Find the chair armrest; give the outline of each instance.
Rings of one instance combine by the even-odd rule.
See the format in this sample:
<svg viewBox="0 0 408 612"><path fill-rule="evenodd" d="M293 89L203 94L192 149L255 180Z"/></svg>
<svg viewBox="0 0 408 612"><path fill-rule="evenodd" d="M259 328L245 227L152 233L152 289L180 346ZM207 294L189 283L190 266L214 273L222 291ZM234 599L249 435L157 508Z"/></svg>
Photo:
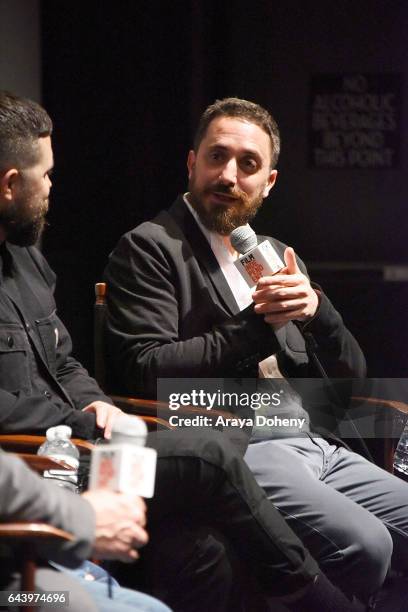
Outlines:
<svg viewBox="0 0 408 612"><path fill-rule="evenodd" d="M41 436L20 434L0 434L0 446L5 450L18 453L36 453L39 447L45 440L45 436Z"/></svg>
<svg viewBox="0 0 408 612"><path fill-rule="evenodd" d="M26 463L32 470L37 472L42 473L47 470L72 470L72 466L62 460L56 460L46 456L40 456L36 454L22 453L15 454Z"/></svg>
<svg viewBox="0 0 408 612"><path fill-rule="evenodd" d="M0 524L0 538L14 538L40 542L46 540L53 541L57 540L64 541L74 541L74 536L70 533L63 530L44 523L9 522Z"/></svg>
<svg viewBox="0 0 408 612"><path fill-rule="evenodd" d="M372 397L356 396L351 396L352 403L367 404L377 405L378 407L392 409L404 414L408 414L408 403L403 402Z"/></svg>
<svg viewBox="0 0 408 612"><path fill-rule="evenodd" d="M167 407L167 404L158 402L151 400L139 400L139 399L122 396L110 396L115 405L128 414L139 416L146 424L149 430L154 429L174 429L174 427L170 425L166 419L157 416L158 411L163 409Z"/></svg>
<svg viewBox="0 0 408 612"><path fill-rule="evenodd" d="M45 440L45 436L18 434L0 434L0 446L8 451L26 453L36 453L39 447ZM75 438L71 440L77 447L81 454L90 454L94 446L93 444L85 440Z"/></svg>
<svg viewBox="0 0 408 612"><path fill-rule="evenodd" d="M213 415L234 418L233 414L227 411L212 409L209 411L203 408L192 406L182 406L176 410L170 410L168 403L155 400L141 399L131 397L111 395L112 402L124 411L142 416L157 416L159 413L162 421L174 414L179 414L187 416L202 415ZM168 423L165 424L170 427Z"/></svg>
<svg viewBox="0 0 408 612"><path fill-rule="evenodd" d="M74 536L68 532L44 523L14 522L0 524L0 541L10 541L10 545L23 544L22 549L22 554L18 558L21 574L21 580L20 589L26 591L31 591L35 590L35 577L37 548L47 543L74 541ZM34 612L36 608L28 604L22 608L28 612Z"/></svg>
<svg viewBox="0 0 408 612"><path fill-rule="evenodd" d="M382 423L383 427L383 466L386 471L393 473L393 467L394 455L396 444L400 434L393 431L393 423L395 418L399 419L404 415L408 415L408 404L404 402L368 396L352 396L352 407L357 405L364 406L373 406L381 409L385 409L383 412L383 419Z"/></svg>
<svg viewBox="0 0 408 612"><path fill-rule="evenodd" d="M0 538L15 538L33 541L42 541L47 540L52 541L59 540L67 542L72 542L75 540L74 536L70 533L46 523L19 523L0 523Z"/></svg>

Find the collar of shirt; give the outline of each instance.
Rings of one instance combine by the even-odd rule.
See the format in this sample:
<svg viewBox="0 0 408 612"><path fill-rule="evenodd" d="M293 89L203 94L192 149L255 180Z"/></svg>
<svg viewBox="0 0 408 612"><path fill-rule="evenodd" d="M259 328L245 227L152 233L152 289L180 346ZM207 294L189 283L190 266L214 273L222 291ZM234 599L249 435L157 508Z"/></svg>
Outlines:
<svg viewBox="0 0 408 612"><path fill-rule="evenodd" d="M255 288L249 288L247 284L234 264L234 258L225 245L220 235L207 229L202 223L197 212L188 201L187 193L182 196L188 208L202 232L207 239L212 250L220 266L222 271L240 309L243 310L252 303L252 293ZM282 378L275 355L272 355L259 363L259 376L262 378Z"/></svg>
<svg viewBox="0 0 408 612"><path fill-rule="evenodd" d="M226 280L231 290L240 309L243 310L252 303L252 293L254 288L249 288L247 284L234 264L234 261L238 258L238 254L234 257L228 249L223 241L223 237L215 232L209 230L203 225L197 212L191 205L187 198L188 194L184 194L183 198L189 210L193 216L200 229L208 241L211 248L218 262Z"/></svg>
<svg viewBox="0 0 408 612"><path fill-rule="evenodd" d="M8 276L11 274L12 262L12 257L6 246L6 242L0 243L0 282L3 282L4 276Z"/></svg>

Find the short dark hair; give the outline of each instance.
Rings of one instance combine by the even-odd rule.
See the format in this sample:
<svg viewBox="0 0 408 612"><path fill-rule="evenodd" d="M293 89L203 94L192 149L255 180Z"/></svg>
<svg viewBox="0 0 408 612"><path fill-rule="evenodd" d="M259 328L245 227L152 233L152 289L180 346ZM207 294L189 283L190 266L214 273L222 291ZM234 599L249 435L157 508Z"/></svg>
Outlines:
<svg viewBox="0 0 408 612"><path fill-rule="evenodd" d="M52 122L48 114L40 105L33 101L18 97L6 91L0 91L0 172L12 167L25 168L35 164L38 158L38 138L50 136L53 128Z"/></svg>
<svg viewBox="0 0 408 612"><path fill-rule="evenodd" d="M240 118L256 124L269 136L271 144L271 167L274 168L277 162L280 150L280 136L278 127L276 122L268 111L256 103L238 98L231 97L217 100L205 110L200 119L194 139L194 150L197 151L207 131L209 124L215 119L223 116Z"/></svg>

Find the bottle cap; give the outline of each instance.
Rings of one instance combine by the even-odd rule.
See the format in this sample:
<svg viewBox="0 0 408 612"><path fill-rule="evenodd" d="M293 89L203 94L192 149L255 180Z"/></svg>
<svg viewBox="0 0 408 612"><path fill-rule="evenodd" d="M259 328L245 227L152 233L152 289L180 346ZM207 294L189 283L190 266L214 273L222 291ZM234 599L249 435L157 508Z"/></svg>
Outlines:
<svg viewBox="0 0 408 612"><path fill-rule="evenodd" d="M52 441L58 439L67 439L71 438L72 432L72 427L65 425L60 425L47 429L46 433L46 437L48 441Z"/></svg>

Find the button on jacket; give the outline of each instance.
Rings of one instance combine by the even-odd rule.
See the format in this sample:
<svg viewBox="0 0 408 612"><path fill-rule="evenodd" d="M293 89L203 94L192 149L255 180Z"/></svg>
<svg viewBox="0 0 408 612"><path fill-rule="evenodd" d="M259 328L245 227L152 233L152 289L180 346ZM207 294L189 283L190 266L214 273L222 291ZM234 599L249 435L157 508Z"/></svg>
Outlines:
<svg viewBox="0 0 408 612"><path fill-rule="evenodd" d="M81 364L71 356L72 342L68 332L56 313L56 306L53 294L55 286L56 277L39 251L35 247L23 248L3 243L0 248L0 428L2 432L42 433L49 427L60 424L66 424L72 427L74 437L95 438L99 431L96 427L94 414L82 413L81 409L93 401L100 400L111 402L103 393Z"/></svg>

